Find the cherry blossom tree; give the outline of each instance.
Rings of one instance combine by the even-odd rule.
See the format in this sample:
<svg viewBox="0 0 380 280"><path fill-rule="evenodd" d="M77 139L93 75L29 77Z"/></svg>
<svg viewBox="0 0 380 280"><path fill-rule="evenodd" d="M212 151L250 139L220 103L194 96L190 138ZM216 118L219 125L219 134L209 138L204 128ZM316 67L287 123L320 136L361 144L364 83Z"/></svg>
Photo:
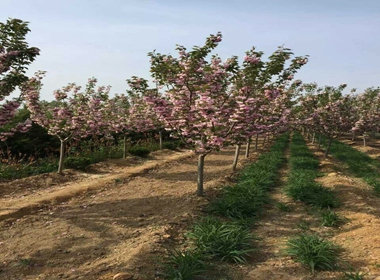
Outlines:
<svg viewBox="0 0 380 280"><path fill-rule="evenodd" d="M380 88L375 88L371 87L373 88L368 88L361 94L356 97L354 102L355 110L357 114L355 123L352 129L353 133L361 133L363 137L363 146L366 146L366 137L368 136L368 132L373 131L378 131L380 126Z"/></svg>
<svg viewBox="0 0 380 280"><path fill-rule="evenodd" d="M328 143L325 152L325 157L327 157L333 140L341 135L350 131L355 120L355 115L353 103L354 100L351 95L343 95L343 91L347 85L343 84L337 87L327 86L322 88L318 88L317 84L304 85L304 88L308 90L308 94L300 98L301 105L304 109L301 116L303 117L303 125L314 127L318 131L326 136L328 140Z"/></svg>
<svg viewBox="0 0 380 280"><path fill-rule="evenodd" d="M58 173L62 174L65 150L66 145L69 140L82 138L94 135L104 135L110 137L110 132L109 125L105 117L110 87L101 86L96 88L97 78L89 79L84 91L80 93L81 87L72 82L61 89L56 90L54 93L55 101L51 103L40 102L40 90L42 86L42 80L45 74L44 72L37 72L27 83L23 88L23 93L25 97L27 107L31 113L31 119L39 125L47 129L49 134L58 137L61 143Z"/></svg>
<svg viewBox="0 0 380 280"><path fill-rule="evenodd" d="M159 98L160 94L157 88L149 88L148 84L148 80L134 76L132 78L127 80L130 89L127 92L129 98L130 104L129 112L130 120L130 129L134 131L143 133L148 131L157 130L159 131L159 137L160 149L162 150L163 141L162 136L162 131L164 128L163 124L154 110L147 101L146 98Z"/></svg>
<svg viewBox="0 0 380 280"><path fill-rule="evenodd" d="M32 63L40 52L39 48L33 47L29 47L27 42L25 40L26 35L30 30L28 27L28 22L25 22L19 19L9 19L4 23L0 23L0 102L4 102L0 106L0 127L2 130L0 134L0 140L4 141L8 137L13 135L15 131L26 132L31 125L30 119L23 123L20 123L13 127L9 127L9 125L21 103L21 96L10 100L5 99L10 95L28 79L25 73L27 69L28 65Z"/></svg>
<svg viewBox="0 0 380 280"><path fill-rule="evenodd" d="M222 39L222 35L218 33L207 38L204 45L200 47L195 47L189 53L184 46L177 46L179 54L178 58L153 52L149 54L151 58L151 73L158 85L165 88L164 98L147 97L146 99L151 105L167 129L193 149L198 156L198 182L197 195L203 195L203 181L204 159L211 151L218 150L228 142L228 137L235 126L239 124L239 120L234 113L234 107L236 100L230 92L232 81L237 70L237 59L233 57L223 62L219 56L212 55L209 61L205 60L217 46Z"/></svg>

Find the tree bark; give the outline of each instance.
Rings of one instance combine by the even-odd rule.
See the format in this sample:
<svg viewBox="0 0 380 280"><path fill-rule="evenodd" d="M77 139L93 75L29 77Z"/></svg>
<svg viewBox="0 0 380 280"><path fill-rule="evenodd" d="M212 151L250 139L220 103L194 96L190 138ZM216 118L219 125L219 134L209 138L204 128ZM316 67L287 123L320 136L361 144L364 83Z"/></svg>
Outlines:
<svg viewBox="0 0 380 280"><path fill-rule="evenodd" d="M315 142L315 134L317 133L313 132L312 143L313 145Z"/></svg>
<svg viewBox="0 0 380 280"><path fill-rule="evenodd" d="M321 141L322 135L323 134L319 133L318 145L318 149L320 149L321 145Z"/></svg>
<svg viewBox="0 0 380 280"><path fill-rule="evenodd" d="M333 139L334 138L329 138L327 147L325 153L325 159L326 159L329 153Z"/></svg>
<svg viewBox="0 0 380 280"><path fill-rule="evenodd" d="M64 167L65 151L66 141L62 139L60 139L61 144L60 145L60 154L58 170L58 174L62 174L63 169Z"/></svg>
<svg viewBox="0 0 380 280"><path fill-rule="evenodd" d="M159 132L159 145L161 152L163 149L163 137L161 129Z"/></svg>
<svg viewBox="0 0 380 280"><path fill-rule="evenodd" d="M127 151L127 146L126 141L127 139L125 134L124 133L124 137L123 141L124 139L123 144L123 159L126 159Z"/></svg>
<svg viewBox="0 0 380 280"><path fill-rule="evenodd" d="M250 153L250 149L251 139L250 136L247 140L246 146L245 157L248 158L249 158Z"/></svg>
<svg viewBox="0 0 380 280"><path fill-rule="evenodd" d="M366 147L366 138L364 134L363 135L363 146Z"/></svg>
<svg viewBox="0 0 380 280"><path fill-rule="evenodd" d="M203 196L204 192L203 186L204 176L204 160L206 155L199 155L198 160L198 170L197 187L197 195L199 196Z"/></svg>
<svg viewBox="0 0 380 280"><path fill-rule="evenodd" d="M256 134L255 141L255 149L257 152L258 148L258 140L259 136L260 135Z"/></svg>
<svg viewBox="0 0 380 280"><path fill-rule="evenodd" d="M234 171L236 171L236 169L238 161L240 151L241 145L239 144L236 145L235 155L232 167L233 172Z"/></svg>

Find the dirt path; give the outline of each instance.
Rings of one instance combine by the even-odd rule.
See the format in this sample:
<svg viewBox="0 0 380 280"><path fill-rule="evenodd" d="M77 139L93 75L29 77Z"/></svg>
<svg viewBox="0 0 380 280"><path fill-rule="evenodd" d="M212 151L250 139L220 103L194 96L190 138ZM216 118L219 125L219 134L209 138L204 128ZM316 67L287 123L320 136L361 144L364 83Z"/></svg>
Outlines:
<svg viewBox="0 0 380 280"><path fill-rule="evenodd" d="M207 203L208 197L199 198L194 195L196 187L196 158L192 157L175 161L137 176L116 180L120 174L116 174L104 181L100 178L92 183L103 185L78 195L67 201L47 206L35 213L31 213L18 219L8 219L1 222L0 239L0 279L15 280L44 279L48 280L61 279L110 279L119 272L124 272L131 276L119 279L155 279L155 269L165 253L165 249L173 242L177 242L178 232L184 230L198 212L199 207ZM205 194L212 195L214 189L228 180L235 148L230 148L206 157L205 174Z"/></svg>
<svg viewBox="0 0 380 280"><path fill-rule="evenodd" d="M72 171L65 172L71 176L62 176L55 173L44 174L33 178L25 178L16 182L12 182L8 187L8 191L16 185L21 187L16 189L16 194L13 193L6 195L0 199L0 221L9 218L18 218L37 210L43 205L53 204L66 201L71 198L81 193L100 188L106 184L119 183L138 175L171 162L187 158L193 155L190 151L176 152L168 151L166 154L161 152L152 157L148 160L143 161L135 166L127 166L130 161L126 160L122 166L109 167L109 172L102 172L97 164L97 170L94 174L82 173L77 173L74 179L72 178ZM55 178L68 181L67 177L71 180L64 184L60 185L53 183ZM49 178L51 182L48 186L41 182L41 179ZM28 187L28 180L33 183L32 188ZM106 163L102 163L103 170ZM25 190L18 190L23 186Z"/></svg>

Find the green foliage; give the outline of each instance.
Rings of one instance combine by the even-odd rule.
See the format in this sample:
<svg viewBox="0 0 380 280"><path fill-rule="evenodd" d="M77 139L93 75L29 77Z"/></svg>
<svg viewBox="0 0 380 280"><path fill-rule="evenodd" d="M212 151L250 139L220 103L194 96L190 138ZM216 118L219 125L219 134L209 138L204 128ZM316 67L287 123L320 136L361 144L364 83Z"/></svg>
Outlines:
<svg viewBox="0 0 380 280"><path fill-rule="evenodd" d="M163 142L163 149L175 150L179 148L180 143L177 141L172 141L170 142Z"/></svg>
<svg viewBox="0 0 380 280"><path fill-rule="evenodd" d="M283 135L277 139L268 153L260 156L257 162L249 165L243 170L242 170L237 183L235 186L230 186L223 189L220 197L211 203L208 209L211 212L218 215L230 218L247 220L245 219L253 219L257 217L263 208L263 205L269 201L267 192L275 185L278 175L278 170L285 163L284 152L288 142L288 135Z"/></svg>
<svg viewBox="0 0 380 280"><path fill-rule="evenodd" d="M226 223L212 217L206 217L195 224L192 231L190 231L187 235L193 242L197 250L206 256L206 257L218 259L222 261L232 261L238 263L246 263L246 258L250 253L254 251L252 241L253 241L253 237L249 229L241 225L234 223Z"/></svg>
<svg viewBox="0 0 380 280"><path fill-rule="evenodd" d="M309 230L310 228L310 224L306 221L300 221L297 225L296 224L297 228L304 230Z"/></svg>
<svg viewBox="0 0 380 280"><path fill-rule="evenodd" d="M165 274L164 272L165 279L172 280L192 280L196 278L194 277L200 276L204 274L206 270L206 264L203 260L203 256L200 252L194 251L174 251L169 253L169 257L165 265Z"/></svg>
<svg viewBox="0 0 380 280"><path fill-rule="evenodd" d="M285 190L285 193L294 200L301 201L309 205L312 205L321 208L331 208L339 206L339 202L334 192L324 187L320 183L315 182L315 178L319 176L318 168L319 163L307 146L301 135L295 131L290 147L290 172Z"/></svg>
<svg viewBox="0 0 380 280"><path fill-rule="evenodd" d="M29 47L25 39L29 31L28 22L25 22L19 19L9 19L4 23L0 23L0 49L4 49L8 52L15 51L19 54L11 56L8 56L7 59L2 61L2 68L0 72L0 82L5 82L0 84L0 97L6 96L13 92L17 86L19 86L29 78L25 74L29 64L30 64L34 61L40 50L34 47Z"/></svg>
<svg viewBox="0 0 380 280"><path fill-rule="evenodd" d="M53 155L51 154L58 155L60 144L59 139L53 136L48 134L46 130L37 124L33 123L31 128L27 132L21 133L22 132L17 132L12 136L8 138L6 142L0 141L0 149L4 152L9 152L14 155L20 155L28 157L32 156L39 158L43 158ZM15 116L9 124L2 129L0 127L0 131L5 131L16 125L16 124L25 122L30 116L30 113L27 108L23 108L18 110Z"/></svg>
<svg viewBox="0 0 380 280"><path fill-rule="evenodd" d="M9 164L0 164L0 172L1 176L0 181L4 181L17 179L27 177L44 173L52 172L57 170L58 164L56 159L47 158L43 159L37 160L30 163L24 162L20 162Z"/></svg>
<svg viewBox="0 0 380 280"><path fill-rule="evenodd" d="M140 146L136 146L129 149L128 148L128 153L134 156L143 157L147 157L150 153L151 152L148 148Z"/></svg>
<svg viewBox="0 0 380 280"><path fill-rule="evenodd" d="M289 212L291 211L291 207L290 206L286 204L281 202L277 202L275 205L275 207L279 210L283 212Z"/></svg>
<svg viewBox="0 0 380 280"><path fill-rule="evenodd" d="M310 269L313 274L315 270L332 270L336 269L338 265L339 257L339 247L331 242L312 234L301 234L289 240L288 239L286 252L290 256L296 261L306 266Z"/></svg>
<svg viewBox="0 0 380 280"><path fill-rule="evenodd" d="M87 157L69 157L65 159L64 163L65 167L70 168L81 170L85 170L91 163L91 159Z"/></svg>
<svg viewBox="0 0 380 280"><path fill-rule="evenodd" d="M226 217L239 219L251 217L256 217L262 209L264 203L268 200L268 196L264 190L257 187L242 186L236 185L238 186L226 187L222 192L222 196L211 204L210 205L209 210L213 213Z"/></svg>
<svg viewBox="0 0 380 280"><path fill-rule="evenodd" d="M322 223L321 226L332 227L336 227L340 225L344 220L342 217L335 212L332 211L328 209L329 210L322 211L321 214Z"/></svg>

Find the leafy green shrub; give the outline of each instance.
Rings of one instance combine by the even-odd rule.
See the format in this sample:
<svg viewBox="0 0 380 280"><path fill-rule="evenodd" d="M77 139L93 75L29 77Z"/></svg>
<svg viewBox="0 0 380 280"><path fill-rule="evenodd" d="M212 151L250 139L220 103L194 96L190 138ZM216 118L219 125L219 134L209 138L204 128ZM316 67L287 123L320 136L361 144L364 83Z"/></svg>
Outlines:
<svg viewBox="0 0 380 280"><path fill-rule="evenodd" d="M222 192L222 196L209 205L209 209L212 213L226 217L240 219L257 217L261 211L264 203L268 200L268 196L266 192L262 189L254 186L250 187L244 187L238 185L233 187L226 187Z"/></svg>
<svg viewBox="0 0 380 280"><path fill-rule="evenodd" d="M289 240L288 239L286 252L296 261L306 266L310 269L313 274L315 270L332 270L336 269L338 265L339 257L339 247L331 242L317 236L313 234L301 234L296 237Z"/></svg>
<svg viewBox="0 0 380 280"><path fill-rule="evenodd" d="M185 252L178 251L170 252L169 257L165 265L165 274L164 272L165 279L172 280L192 280L196 277L204 274L206 270L206 264L203 260L203 256L200 252L194 251L183 251Z"/></svg>
<svg viewBox="0 0 380 280"><path fill-rule="evenodd" d="M233 223L225 223L215 218L210 217L206 217L195 224L192 231L190 231L187 235L193 242L198 251L202 253L207 257L219 259L223 261L233 261L237 263L246 263L246 258L250 253L254 251L252 241L253 241L253 237L249 229L241 225Z"/></svg>
<svg viewBox="0 0 380 280"><path fill-rule="evenodd" d="M178 143L176 142L163 142L162 147L163 145L163 149L176 150L178 147Z"/></svg>
<svg viewBox="0 0 380 280"><path fill-rule="evenodd" d="M65 167L70 168L82 170L86 169L86 168L92 163L90 158L86 157L67 157L64 162Z"/></svg>
<svg viewBox="0 0 380 280"><path fill-rule="evenodd" d="M337 214L337 213L330 210L326 210L321 213L321 216L322 222L321 226L331 227L335 227L340 225L344 220L341 216Z"/></svg>
<svg viewBox="0 0 380 280"><path fill-rule="evenodd" d="M131 148L128 151L128 153L134 156L145 157L146 157L150 154L150 150L148 149L149 148L136 146Z"/></svg>
<svg viewBox="0 0 380 280"><path fill-rule="evenodd" d="M296 184L298 183L288 184L285 189L285 193L290 197L295 200L303 202L309 205L312 205L322 209L327 208L332 208L339 207L340 203L336 196L334 192L326 188L319 184L314 182L311 182L307 184Z"/></svg>

